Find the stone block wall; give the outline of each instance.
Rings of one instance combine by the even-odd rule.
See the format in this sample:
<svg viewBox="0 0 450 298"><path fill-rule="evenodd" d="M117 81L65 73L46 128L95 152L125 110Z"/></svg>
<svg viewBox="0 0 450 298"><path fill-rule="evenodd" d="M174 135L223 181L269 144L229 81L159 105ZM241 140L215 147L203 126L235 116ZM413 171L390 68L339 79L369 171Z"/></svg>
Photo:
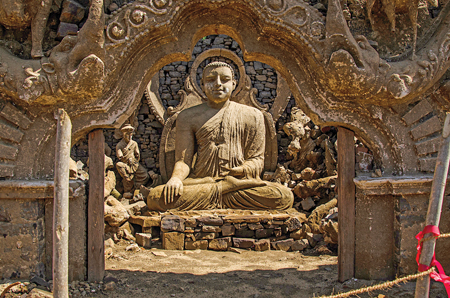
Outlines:
<svg viewBox="0 0 450 298"><path fill-rule="evenodd" d="M11 279L27 278L33 274L43 277L45 276L45 267L44 263L45 257L45 205L43 200L33 199L19 200L21 199L0 199L0 278Z"/></svg>
<svg viewBox="0 0 450 298"><path fill-rule="evenodd" d="M161 238L163 248L170 250L193 250L197 249L223 251L238 249L244 249L260 251L270 250L301 251L311 248L327 253L332 253L329 249L337 238L337 232L332 238L328 232L312 230L305 224L308 220L304 214L295 211L281 212L277 213L224 210L218 214L206 211L194 212L188 212L184 215L176 215L164 214L160 216L133 216L129 221L138 227L144 234L136 233L137 241L139 245L150 248L146 243L141 243L142 239Z"/></svg>
<svg viewBox="0 0 450 298"><path fill-rule="evenodd" d="M52 249L53 243L52 239L53 209L53 181L13 182L3 181L0 186L0 279L25 279L37 276L48 279L52 279ZM86 263L87 259L86 250L87 223L86 210L87 199L85 185L82 181L70 181L71 196L69 206L69 280L84 280L86 275Z"/></svg>

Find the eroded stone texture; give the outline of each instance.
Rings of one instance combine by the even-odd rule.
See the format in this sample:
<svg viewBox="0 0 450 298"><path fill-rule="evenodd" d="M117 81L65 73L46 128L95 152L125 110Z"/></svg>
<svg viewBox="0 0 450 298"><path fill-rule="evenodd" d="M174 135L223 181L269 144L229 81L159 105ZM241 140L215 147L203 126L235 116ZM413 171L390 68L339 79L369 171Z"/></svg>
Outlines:
<svg viewBox="0 0 450 298"><path fill-rule="evenodd" d="M184 240L185 236L184 233L172 232L164 232L162 235L162 244L164 249L173 250L184 250Z"/></svg>

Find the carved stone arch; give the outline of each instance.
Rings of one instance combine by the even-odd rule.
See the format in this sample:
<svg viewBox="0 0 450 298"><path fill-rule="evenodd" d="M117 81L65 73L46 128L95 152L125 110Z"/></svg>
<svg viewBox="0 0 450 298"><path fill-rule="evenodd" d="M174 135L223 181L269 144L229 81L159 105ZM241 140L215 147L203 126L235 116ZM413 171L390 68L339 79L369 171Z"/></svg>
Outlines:
<svg viewBox="0 0 450 298"><path fill-rule="evenodd" d="M125 122L138 106L151 78L166 64L176 61L189 61L194 46L201 37L211 34L226 34L238 42L246 61L260 61L274 67L286 81L296 100L299 107L318 125L337 125L350 128L369 143L386 172L397 173L414 172L417 168L418 160L414 153L414 144L405 140L401 132L394 131L385 120L394 121L400 118L388 107L380 107L352 98L337 98L334 93L324 88L327 83L322 80L325 70L321 65L326 62L331 54L326 52L325 20L317 10L302 1L282 1L283 5L275 5L277 1L196 1L179 1L137 2L129 3L112 14L107 21L105 46L108 53L105 58L105 88L102 96L86 106L61 103L60 107L64 107L72 118L74 138L76 140L95 128L118 128ZM50 130L42 137L46 139L54 138L54 133ZM36 141L40 147L41 141Z"/></svg>

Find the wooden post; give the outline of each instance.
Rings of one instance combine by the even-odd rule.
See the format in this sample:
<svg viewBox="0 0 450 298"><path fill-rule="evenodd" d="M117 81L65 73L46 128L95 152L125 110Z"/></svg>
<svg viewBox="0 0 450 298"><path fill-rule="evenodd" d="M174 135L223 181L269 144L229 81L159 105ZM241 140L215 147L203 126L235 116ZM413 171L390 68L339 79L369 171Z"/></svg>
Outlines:
<svg viewBox="0 0 450 298"><path fill-rule="evenodd" d="M89 134L89 187L88 210L88 281L102 281L104 276L105 267L104 250L104 170L104 139L103 130L99 129L94 131Z"/></svg>
<svg viewBox="0 0 450 298"><path fill-rule="evenodd" d="M339 210L338 215L339 228L338 233L338 279L341 282L354 277L355 249L355 186L353 181L355 174L355 157L354 132L342 127L338 127L338 177L337 181L338 191L338 206Z"/></svg>
<svg viewBox="0 0 450 298"><path fill-rule="evenodd" d="M70 119L67 113L63 109L59 109L55 114L55 119L57 119L57 128L55 152L55 165L54 188L53 221L53 275L54 285L53 289L54 297L63 298L68 298L68 266L69 258L68 254L69 244L69 171L71 140L71 133L72 127Z"/></svg>
<svg viewBox="0 0 450 298"><path fill-rule="evenodd" d="M450 113L447 113L443 130L443 138L437 159L435 169L430 196L430 199L427 214L426 225L430 225L439 226L446 183L448 174L450 158ZM423 242L422 252L419 261L420 264L430 266L435 249L436 238L428 241ZM430 282L430 276L428 275L423 277L418 278L416 284L415 298L429 298ZM428 233L424 235L424 239L432 236L432 234Z"/></svg>

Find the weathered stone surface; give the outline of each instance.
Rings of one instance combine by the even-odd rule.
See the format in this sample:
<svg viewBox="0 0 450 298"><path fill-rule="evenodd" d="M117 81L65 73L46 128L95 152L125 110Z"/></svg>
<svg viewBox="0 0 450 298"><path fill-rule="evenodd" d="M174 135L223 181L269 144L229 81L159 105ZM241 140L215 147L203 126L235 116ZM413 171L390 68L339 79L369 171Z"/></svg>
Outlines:
<svg viewBox="0 0 450 298"><path fill-rule="evenodd" d="M171 250L184 250L184 243L185 235L184 233L174 232L163 232L162 235L162 245L164 249Z"/></svg>
<svg viewBox="0 0 450 298"><path fill-rule="evenodd" d="M268 239L262 239L256 242L255 242L254 246L254 250L257 251L263 251L270 250L270 240Z"/></svg>
<svg viewBox="0 0 450 298"><path fill-rule="evenodd" d="M52 298L54 297L52 293L38 288L33 288L26 296L26 298Z"/></svg>
<svg viewBox="0 0 450 298"><path fill-rule="evenodd" d="M104 215L105 221L107 221L109 225L118 227L119 226L127 220L130 216L126 209L125 208L118 200L111 196L110 196L105 200L104 209Z"/></svg>
<svg viewBox="0 0 450 298"><path fill-rule="evenodd" d="M222 226L222 235L225 236L231 236L235 235L235 227L233 225L229 224L226 224Z"/></svg>
<svg viewBox="0 0 450 298"><path fill-rule="evenodd" d="M185 221L185 227L196 227L197 223L196 219L194 218L186 218Z"/></svg>
<svg viewBox="0 0 450 298"><path fill-rule="evenodd" d="M159 216L131 216L128 222L139 225L144 228L151 227L159 227L161 224L161 217Z"/></svg>
<svg viewBox="0 0 450 298"><path fill-rule="evenodd" d="M202 226L202 232L212 232L217 233L222 231L221 227L217 226L208 226L204 225L206 226Z"/></svg>
<svg viewBox="0 0 450 298"><path fill-rule="evenodd" d="M329 176L329 177L308 181L303 181L297 184L298 185L294 188L294 192L298 197L303 198L315 196L319 196L328 189L330 189L333 184L335 183L337 176Z"/></svg>
<svg viewBox="0 0 450 298"><path fill-rule="evenodd" d="M308 167L301 171L301 178L304 180L309 181L314 179L315 177L316 171L313 169L309 167Z"/></svg>
<svg viewBox="0 0 450 298"><path fill-rule="evenodd" d="M250 230L254 230L261 229L264 227L261 224L257 223L256 224L250 223L249 225L248 223L248 227Z"/></svg>
<svg viewBox="0 0 450 298"><path fill-rule="evenodd" d="M323 235L321 234L306 233L306 236L305 236L308 241L310 246L313 247L315 247L318 242L323 241Z"/></svg>
<svg viewBox="0 0 450 298"><path fill-rule="evenodd" d="M185 249L188 250L194 250L199 249L204 250L208 249L208 240L200 240L196 241L186 241L185 244Z"/></svg>
<svg viewBox="0 0 450 298"><path fill-rule="evenodd" d="M116 177L114 172L112 171L107 171L105 178L104 189L104 196L107 197L110 195L112 190L115 189L116 183Z"/></svg>
<svg viewBox="0 0 450 298"><path fill-rule="evenodd" d="M224 222L235 223L244 223L242 222L249 223L257 223L261 221L261 216L257 215L248 215L244 216L238 215L227 215L229 216L225 216L223 219Z"/></svg>
<svg viewBox="0 0 450 298"><path fill-rule="evenodd" d="M309 243L307 239L303 239L299 240L295 240L291 245L291 250L294 251L302 251L307 248L309 247Z"/></svg>
<svg viewBox="0 0 450 298"><path fill-rule="evenodd" d="M194 233L194 236L196 240L200 240L204 239L211 240L216 238L217 236L218 238L218 233L211 232L205 233L207 232L203 232L199 233Z"/></svg>
<svg viewBox="0 0 450 298"><path fill-rule="evenodd" d="M64 0L63 5L62 11L60 17L60 21L63 22L76 24L80 22L84 17L85 13L85 8L77 2L73 0Z"/></svg>
<svg viewBox="0 0 450 298"><path fill-rule="evenodd" d="M215 226L219 226L223 225L223 221L221 218L217 217L218 218L208 217L199 217L198 219L197 217L197 222L201 223L205 225Z"/></svg>
<svg viewBox="0 0 450 298"><path fill-rule="evenodd" d="M425 116L433 111L433 109L428 100L422 100L416 105L407 113L402 117L404 121L405 121L407 125L410 125L418 121Z"/></svg>
<svg viewBox="0 0 450 298"><path fill-rule="evenodd" d="M126 204L125 208L130 215L131 216L137 216L141 214L142 212L142 210L147 209L147 207L146 203L142 201L139 201L133 204L127 205Z"/></svg>
<svg viewBox="0 0 450 298"><path fill-rule="evenodd" d="M220 238L211 240L209 243L209 249L220 251L226 251L232 244L231 237L223 237L225 238Z"/></svg>
<svg viewBox="0 0 450 298"><path fill-rule="evenodd" d="M68 35L76 35L78 31L78 25L64 22L60 22L57 33L57 38L61 39Z"/></svg>
<svg viewBox="0 0 450 298"><path fill-rule="evenodd" d="M425 121L412 129L411 128L411 133L415 140L417 140L424 137L432 134L441 130L442 128L441 122L437 116L435 116Z"/></svg>
<svg viewBox="0 0 450 298"><path fill-rule="evenodd" d="M273 233L274 230L272 229L257 229L259 230L255 230L255 236L257 239L270 237Z"/></svg>
<svg viewBox="0 0 450 298"><path fill-rule="evenodd" d="M311 229L314 233L320 233L320 223L323 218L328 214L331 209L337 206L337 199L333 199L327 203L320 206L315 209L314 210L308 218L308 224Z"/></svg>
<svg viewBox="0 0 450 298"><path fill-rule="evenodd" d="M338 223L336 222L328 221L327 223L320 226L320 230L321 230L324 236L324 241L331 244L337 244L338 242Z"/></svg>
<svg viewBox="0 0 450 298"><path fill-rule="evenodd" d="M285 225L287 226L287 230L288 232L292 232L296 230L299 230L302 226L302 224L299 219L295 217L292 217L285 221Z"/></svg>
<svg viewBox="0 0 450 298"><path fill-rule="evenodd" d="M250 238L255 236L255 231L251 230L247 227L243 227L241 228L236 230L235 232L235 236L237 237L246 238Z"/></svg>
<svg viewBox="0 0 450 298"><path fill-rule="evenodd" d="M306 211L310 210L314 207L316 206L314 201L311 197L307 197L307 198L301 201L302 209Z"/></svg>
<svg viewBox="0 0 450 298"><path fill-rule="evenodd" d="M234 237L233 240L233 246L239 248L252 248L255 244L256 240L255 239L245 238L238 238Z"/></svg>
<svg viewBox="0 0 450 298"><path fill-rule="evenodd" d="M140 246L147 249L151 248L151 246L152 234L148 233L136 233L135 235L136 239L136 243Z"/></svg>
<svg viewBox="0 0 450 298"><path fill-rule="evenodd" d="M166 216L162 217L161 222L161 229L164 231L173 231L184 232L185 228L184 219L183 219L178 216L174 216L170 215L172 216Z"/></svg>
<svg viewBox="0 0 450 298"><path fill-rule="evenodd" d="M271 242L272 249L278 250L289 251L291 247L294 242L294 240L292 239L285 239L287 240L283 240Z"/></svg>

